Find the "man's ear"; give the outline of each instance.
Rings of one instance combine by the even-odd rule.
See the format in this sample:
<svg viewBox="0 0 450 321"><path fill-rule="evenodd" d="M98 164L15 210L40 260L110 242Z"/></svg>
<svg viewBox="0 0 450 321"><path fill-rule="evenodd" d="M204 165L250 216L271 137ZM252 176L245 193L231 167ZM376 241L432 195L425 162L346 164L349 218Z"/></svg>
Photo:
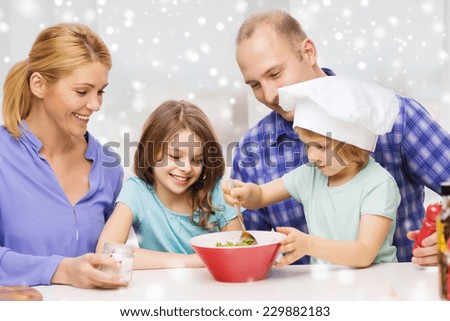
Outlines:
<svg viewBox="0 0 450 321"><path fill-rule="evenodd" d="M31 75L29 83L31 91L37 98L43 98L45 92L47 88L46 82L40 73L36 72L35 72Z"/></svg>
<svg viewBox="0 0 450 321"><path fill-rule="evenodd" d="M317 61L317 50L314 43L311 39L307 38L305 38L302 42L301 47L303 58L307 60L311 66L315 65Z"/></svg>

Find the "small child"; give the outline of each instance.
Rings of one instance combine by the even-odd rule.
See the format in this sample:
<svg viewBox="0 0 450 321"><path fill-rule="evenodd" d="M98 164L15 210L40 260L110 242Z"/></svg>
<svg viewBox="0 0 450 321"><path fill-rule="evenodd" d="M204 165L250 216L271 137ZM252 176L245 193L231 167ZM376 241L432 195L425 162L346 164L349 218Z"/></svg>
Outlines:
<svg viewBox="0 0 450 321"><path fill-rule="evenodd" d="M256 209L293 197L303 204L310 235L293 228L281 227L276 230L288 235L282 243L281 252L285 254L278 266L288 265L306 255L310 255L312 263L329 263L357 267L366 267L373 263L396 262L396 248L392 245L396 219L396 210L400 203L400 194L395 181L390 174L370 157L370 152L374 150L378 136L391 130L398 113L397 100L395 93L376 85L338 77L323 77L279 89L279 105L287 111L295 110L293 126L301 141L305 144L310 162L297 168L278 179L260 186L250 183L235 181L235 188L230 190L226 184L222 184L226 202L233 204L238 203L249 209Z"/></svg>
<svg viewBox="0 0 450 321"><path fill-rule="evenodd" d="M171 100L163 103L150 115L144 126L134 160L134 171L137 176L128 179L117 200L116 207L111 217L106 223L97 245L97 252L101 252L105 242L126 243L131 226L134 227L140 248L135 250L134 269L182 267L198 267L204 264L192 249L189 242L192 237L205 233L241 229L234 208L225 203L219 182L224 174L225 166L222 150L215 133L206 115L196 106L188 102Z"/></svg>

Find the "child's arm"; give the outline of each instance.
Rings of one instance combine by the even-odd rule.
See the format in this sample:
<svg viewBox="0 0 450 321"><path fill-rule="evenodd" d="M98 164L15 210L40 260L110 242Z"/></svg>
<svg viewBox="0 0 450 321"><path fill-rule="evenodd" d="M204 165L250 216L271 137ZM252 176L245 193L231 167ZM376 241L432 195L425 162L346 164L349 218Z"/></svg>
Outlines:
<svg viewBox="0 0 450 321"><path fill-rule="evenodd" d="M244 183L234 179L235 187L231 189L227 186L226 180L221 181L221 186L224 194L224 198L226 202L232 205L239 204L248 209L255 209L267 206L287 199L291 197L285 187L281 178L275 180L262 185L258 185L251 183Z"/></svg>
<svg viewBox="0 0 450 321"><path fill-rule="evenodd" d="M122 203L118 202L111 216L107 221L103 229L96 247L96 253L100 253L103 251L103 247L106 242L126 243L132 225L133 219L133 215L131 211L128 206Z"/></svg>
<svg viewBox="0 0 450 321"><path fill-rule="evenodd" d="M136 249L135 254L134 269L168 268L185 267L203 267L204 265L203 261L199 258L197 254L183 254L162 252L154 251L146 249ZM242 230L239 222L237 217L221 228L221 231L225 231Z"/></svg>
<svg viewBox="0 0 450 321"><path fill-rule="evenodd" d="M366 267L371 265L386 237L388 233L391 219L382 216L366 214L361 216L359 229L356 241L344 241L330 240L304 233L294 228L288 227L277 228L277 231L288 235L282 242L280 251L285 254L280 262L275 266L279 267L287 265L306 255L316 257L334 264L356 267Z"/></svg>
<svg viewBox="0 0 450 321"><path fill-rule="evenodd" d="M135 248L134 257L134 269L170 268L179 267L203 267L204 265L200 258L195 254L185 254L162 252L138 248ZM133 213L125 204L118 202L113 213L106 223L98 242L96 252L102 252L104 243L109 242L125 243L127 241L129 233L133 220Z"/></svg>
<svg viewBox="0 0 450 321"><path fill-rule="evenodd" d="M203 261L199 258L197 254L182 254L178 253L162 252L139 248L136 248L134 255L134 264L133 268L137 270L144 269L150 269L173 268L187 268L204 267Z"/></svg>
<svg viewBox="0 0 450 321"><path fill-rule="evenodd" d="M234 219L229 222L224 226L219 230L221 231L227 231L242 230L240 223L237 217L234 218Z"/></svg>

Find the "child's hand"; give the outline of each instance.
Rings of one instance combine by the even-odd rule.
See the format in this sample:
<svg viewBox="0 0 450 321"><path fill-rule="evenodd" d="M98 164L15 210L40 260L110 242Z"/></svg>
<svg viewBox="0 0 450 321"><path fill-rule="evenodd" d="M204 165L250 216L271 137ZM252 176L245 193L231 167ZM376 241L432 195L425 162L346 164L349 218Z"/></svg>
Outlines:
<svg viewBox="0 0 450 321"><path fill-rule="evenodd" d="M223 192L224 198L227 203L231 205L241 205L245 203L249 195L251 190L250 185L242 182L238 180L234 180L230 179L231 180L221 180L221 187Z"/></svg>
<svg viewBox="0 0 450 321"><path fill-rule="evenodd" d="M280 261L275 264L276 267L282 267L290 264L297 260L306 255L305 251L307 242L308 235L294 228L290 227L277 227L276 231L287 235L285 239L281 243L280 252L283 253L283 257Z"/></svg>
<svg viewBox="0 0 450 321"><path fill-rule="evenodd" d="M187 257L185 264L186 262L186 267L193 268L205 267L205 265L201 258L196 254L188 254Z"/></svg>

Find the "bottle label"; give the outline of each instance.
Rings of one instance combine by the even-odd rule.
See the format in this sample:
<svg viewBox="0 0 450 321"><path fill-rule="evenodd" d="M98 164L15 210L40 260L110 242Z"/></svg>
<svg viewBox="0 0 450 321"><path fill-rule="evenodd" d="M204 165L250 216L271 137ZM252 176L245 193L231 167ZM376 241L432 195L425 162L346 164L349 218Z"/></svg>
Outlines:
<svg viewBox="0 0 450 321"><path fill-rule="evenodd" d="M445 253L447 249L447 243L445 238L444 229L444 224L441 223L441 219L440 221L438 218L436 228L437 236L438 240L437 238L438 251L441 253Z"/></svg>
<svg viewBox="0 0 450 321"><path fill-rule="evenodd" d="M447 263L450 256L450 252L448 246L448 242L450 239L450 223L443 221L438 217L436 229L437 235L438 256L439 268L439 281L440 295L442 299L446 300L450 300L450 270Z"/></svg>

